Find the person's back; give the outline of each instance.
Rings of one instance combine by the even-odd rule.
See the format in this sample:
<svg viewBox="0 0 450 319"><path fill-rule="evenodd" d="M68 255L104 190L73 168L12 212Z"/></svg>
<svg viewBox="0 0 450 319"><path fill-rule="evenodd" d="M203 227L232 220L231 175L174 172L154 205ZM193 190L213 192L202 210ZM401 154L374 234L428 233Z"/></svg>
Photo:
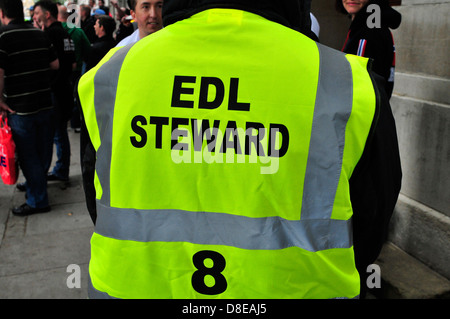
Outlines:
<svg viewBox="0 0 450 319"><path fill-rule="evenodd" d="M55 60L56 56L51 46L52 46L48 38L43 31L37 29L28 23L22 22L13 22L0 28L0 68L4 68L6 77L4 94L6 94L7 102L13 110L19 113L32 113L42 109L53 107L51 100L50 89L51 76L49 66L49 61Z"/></svg>
<svg viewBox="0 0 450 319"><path fill-rule="evenodd" d="M47 33L55 48L60 62L60 68L57 76L54 81L55 89L56 89L64 82L69 82L75 61L75 48L73 42L68 33L62 26L61 22L56 21L49 27L45 29L46 34Z"/></svg>
<svg viewBox="0 0 450 319"><path fill-rule="evenodd" d="M111 49L116 45L116 41L111 37L102 37L104 38L100 38L93 44L92 45L89 54L87 55L86 62L86 71L87 71L94 67L108 52Z"/></svg>
<svg viewBox="0 0 450 319"><path fill-rule="evenodd" d="M89 6L85 5L81 5L80 8L80 13L81 17L80 26L85 33L90 43L93 43L98 39L95 33L94 27L95 23L95 17L91 15L91 9Z"/></svg>
<svg viewBox="0 0 450 319"><path fill-rule="evenodd" d="M318 45L295 31L250 12L231 9L209 9L190 16L174 19L161 31L140 41L133 46L110 52L103 65L95 68L83 77L78 89L87 126L98 157L97 214L96 232L93 237L91 266L92 296L109 296L125 298L314 298L356 297L359 291L359 278L354 264L351 234L352 209L348 191L349 178L363 151L375 113L375 93L364 61ZM206 275L211 275L215 282L205 283ZM213 260L213 266L203 264L206 259Z"/></svg>
<svg viewBox="0 0 450 319"><path fill-rule="evenodd" d="M58 20L61 24L63 28L69 35L73 42L75 59L76 63L76 67L74 71L75 77L79 77L81 74L83 61L87 55L89 51L91 43L90 42L82 28L80 28L67 21L70 15L66 7L62 5L58 5Z"/></svg>

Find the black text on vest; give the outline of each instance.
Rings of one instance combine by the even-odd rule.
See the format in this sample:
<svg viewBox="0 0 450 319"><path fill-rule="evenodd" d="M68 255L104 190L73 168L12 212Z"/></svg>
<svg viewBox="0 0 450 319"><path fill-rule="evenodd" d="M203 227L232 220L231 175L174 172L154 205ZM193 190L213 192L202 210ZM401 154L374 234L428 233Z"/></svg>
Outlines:
<svg viewBox="0 0 450 319"><path fill-rule="evenodd" d="M223 81L216 77L201 77L198 107L200 109L215 109L222 105L225 95L225 85ZM185 83L192 84L196 83L196 76L175 76L173 90L171 107L194 108L194 101L182 99L182 95L194 95L194 88L184 86ZM238 94L239 78L231 78L229 82L228 106L228 110L237 111L250 111L250 103L238 102ZM215 89L215 95L212 100L208 100L209 93L213 86Z"/></svg>
<svg viewBox="0 0 450 319"><path fill-rule="evenodd" d="M148 132L151 137L155 149L163 149L168 145L172 150L191 151L202 151L226 153L228 148L234 150L234 154L240 154L251 155L252 149L256 151L256 156L282 157L287 153L289 146L289 132L286 126L279 124L271 123L267 129L262 123L254 122L245 122L242 127L238 127L237 122L232 120L225 121L217 120L200 119L188 118L177 118L150 116L148 121L144 115L136 115L131 122L131 129L137 135L129 137L131 144L136 148L142 148L147 145L148 139ZM166 144L163 143L163 132L165 128L170 130L170 141ZM183 137L187 138L191 142L187 143L178 141ZM203 148L204 140L208 144ZM281 143L276 142L281 138ZM264 146L264 139L267 141Z"/></svg>
<svg viewBox="0 0 450 319"><path fill-rule="evenodd" d="M216 77L200 77L200 83L196 84L197 76L175 76L170 107L186 111L186 117L180 117L144 115L135 115L131 120L131 129L134 134L130 136L130 141L133 147L142 148L148 145L157 149L170 149L174 151L180 151L186 154L193 151L203 153L206 159L208 154L229 154L228 150L237 155L254 157L281 158L287 153L289 146L289 129L281 123L261 123L252 119L256 114L250 113L250 103L238 101L239 78L234 78L224 81ZM229 114L225 119L222 112L222 119L213 119L219 107L223 107L226 103ZM197 118L198 115L194 108L203 110L203 118ZM189 163L188 156L182 160ZM220 162L220 155L215 160ZM195 94L195 88L200 91ZM210 117L206 115L210 111ZM243 116L237 116L239 112ZM230 85L226 88L225 83Z"/></svg>

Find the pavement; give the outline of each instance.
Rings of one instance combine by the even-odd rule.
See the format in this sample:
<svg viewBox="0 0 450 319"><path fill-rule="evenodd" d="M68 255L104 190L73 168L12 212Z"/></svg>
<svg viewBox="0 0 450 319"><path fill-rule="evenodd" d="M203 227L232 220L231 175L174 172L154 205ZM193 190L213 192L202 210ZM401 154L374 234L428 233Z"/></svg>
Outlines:
<svg viewBox="0 0 450 319"><path fill-rule="evenodd" d="M0 299L87 299L88 265L90 257L90 241L94 228L85 204L79 155L79 134L69 129L72 153L69 182L49 182L48 189L50 204L52 208L51 212L22 217L14 216L11 212L11 207L21 205L25 200L23 192L19 192L15 186L8 186L0 182ZM437 298L450 299L450 281L435 272L391 243L386 243L376 263L380 267L381 288L370 289L367 299L432 299ZM24 181L24 177L19 175L19 182Z"/></svg>
<svg viewBox="0 0 450 319"><path fill-rule="evenodd" d="M370 289L376 299L446 299L450 299L450 281L446 278L435 271L430 267L419 260L408 254L392 243L388 242L384 246L378 258L375 262L380 268L381 276L381 285L379 289Z"/></svg>
<svg viewBox="0 0 450 319"><path fill-rule="evenodd" d="M94 228L85 204L79 155L79 134L70 129L69 136L71 143L71 162L69 182L48 182L49 201L52 208L50 212L23 217L14 216L11 212L11 207L20 205L25 202L25 193L18 191L15 186L4 185L0 180L0 299L87 299L88 267L90 256L90 241ZM24 182L24 177L20 174L18 182Z"/></svg>

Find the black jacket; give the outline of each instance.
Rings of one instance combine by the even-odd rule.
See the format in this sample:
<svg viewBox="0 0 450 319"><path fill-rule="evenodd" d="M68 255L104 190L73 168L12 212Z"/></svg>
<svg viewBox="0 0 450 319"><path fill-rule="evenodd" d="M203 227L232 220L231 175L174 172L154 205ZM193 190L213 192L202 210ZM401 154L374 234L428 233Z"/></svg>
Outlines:
<svg viewBox="0 0 450 319"><path fill-rule="evenodd" d="M70 118L73 107L73 97L70 82L71 79L73 66L76 61L74 44L68 33L59 21L54 21L49 27L44 29L45 32L48 36L54 47L59 60L59 68L57 71L53 71L54 75L52 80L51 87L53 93L56 106L55 111L57 122L65 121Z"/></svg>
<svg viewBox="0 0 450 319"><path fill-rule="evenodd" d="M88 211L95 225L96 217L95 190L93 182L94 180L95 164L96 160L95 151L91 143L85 124L81 107L78 105L80 115L82 119L81 121L80 144L80 159L82 170L83 183ZM91 49L86 60L86 72L97 65L106 54L116 45L116 41L110 36L105 36L98 39L95 43L91 45ZM79 99L77 96L76 102L79 104Z"/></svg>
<svg viewBox="0 0 450 319"><path fill-rule="evenodd" d="M170 0L164 2L163 10L162 14L164 27L178 21L189 17L201 11L212 8L230 8L243 10L257 14L267 19L281 24L285 26L298 31L317 41L316 35L311 30L310 8L311 4L311 0L243 0Z"/></svg>
<svg viewBox="0 0 450 319"><path fill-rule="evenodd" d="M94 16L90 16L85 20L84 21L80 20L81 27L85 33L91 43L95 43L98 39L98 38L95 32L94 26L96 22L96 20Z"/></svg>
<svg viewBox="0 0 450 319"><path fill-rule="evenodd" d="M350 26L346 41L342 50L343 52L367 57L373 59L372 64L372 70L383 77L385 81L384 85L388 98L390 98L393 90L394 82L393 73L395 69L395 50L394 41L390 29L397 29L401 22L401 14L395 10L391 8L386 0L371 0L368 4L377 4L380 9L380 26L371 28L369 22L375 22L374 17L374 11L367 12L367 6L361 9L356 15Z"/></svg>
<svg viewBox="0 0 450 319"><path fill-rule="evenodd" d="M354 214L353 222L354 228L354 244L357 266L360 271L366 271L365 267L375 261L387 236L388 226L400 190L401 178L401 171L396 129L388 99L384 91L378 88L383 79L375 74L371 73L377 96L376 114L364 152L350 180L350 191ZM164 24L167 25L188 17L204 8L221 7L244 9L253 12L258 12L263 16L280 23L300 26L298 15L293 15L290 20L293 7L300 8L300 2L290 0L282 1L258 0L245 2L236 0L195 0L191 1L181 0L165 0L163 10L163 16ZM93 186L95 155L84 128L82 146L82 154L83 176L88 208L95 223L95 193Z"/></svg>
<svg viewBox="0 0 450 319"><path fill-rule="evenodd" d="M88 55L86 59L86 72L97 65L100 61L109 51L111 49L116 46L116 41L114 40L112 36L104 36L100 38L97 41L91 45L91 48Z"/></svg>

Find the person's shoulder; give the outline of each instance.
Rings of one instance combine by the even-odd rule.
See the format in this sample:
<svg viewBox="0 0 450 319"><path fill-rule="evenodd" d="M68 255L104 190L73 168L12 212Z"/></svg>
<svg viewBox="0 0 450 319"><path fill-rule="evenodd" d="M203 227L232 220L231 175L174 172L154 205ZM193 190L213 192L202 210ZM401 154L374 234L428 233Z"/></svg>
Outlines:
<svg viewBox="0 0 450 319"><path fill-rule="evenodd" d="M379 28L370 28L366 27L363 34L361 34L361 38L367 40L369 44L373 46L380 47L387 45L392 45L392 38L391 33L389 28L383 26Z"/></svg>
<svg viewBox="0 0 450 319"><path fill-rule="evenodd" d="M16 26L6 25L1 25L0 28L0 36L6 33L8 33L8 31L10 31L16 28Z"/></svg>
<svg viewBox="0 0 450 319"><path fill-rule="evenodd" d="M68 35L68 32L66 31L61 23L62 22L57 21L53 23L52 23L46 30L50 32L51 33L59 35Z"/></svg>
<svg viewBox="0 0 450 319"><path fill-rule="evenodd" d="M70 36L72 37L76 37L78 38L83 37L85 36L85 32L80 28L75 26L68 29L66 29Z"/></svg>
<svg viewBox="0 0 450 319"><path fill-rule="evenodd" d="M0 32L3 32L15 30L22 30L26 31L31 30L41 30L36 28L29 24L25 23L10 23L7 25L1 25L0 28Z"/></svg>
<svg viewBox="0 0 450 319"><path fill-rule="evenodd" d="M102 43L101 41L97 41L91 44L91 52L98 50L101 46L102 48Z"/></svg>
<svg viewBox="0 0 450 319"><path fill-rule="evenodd" d="M45 32L29 24L24 23L18 24L13 24L9 23L11 24L0 26L0 37L13 38L15 40L20 39L20 40L29 38L33 38L33 39L41 37L42 38L48 39L48 38Z"/></svg>

